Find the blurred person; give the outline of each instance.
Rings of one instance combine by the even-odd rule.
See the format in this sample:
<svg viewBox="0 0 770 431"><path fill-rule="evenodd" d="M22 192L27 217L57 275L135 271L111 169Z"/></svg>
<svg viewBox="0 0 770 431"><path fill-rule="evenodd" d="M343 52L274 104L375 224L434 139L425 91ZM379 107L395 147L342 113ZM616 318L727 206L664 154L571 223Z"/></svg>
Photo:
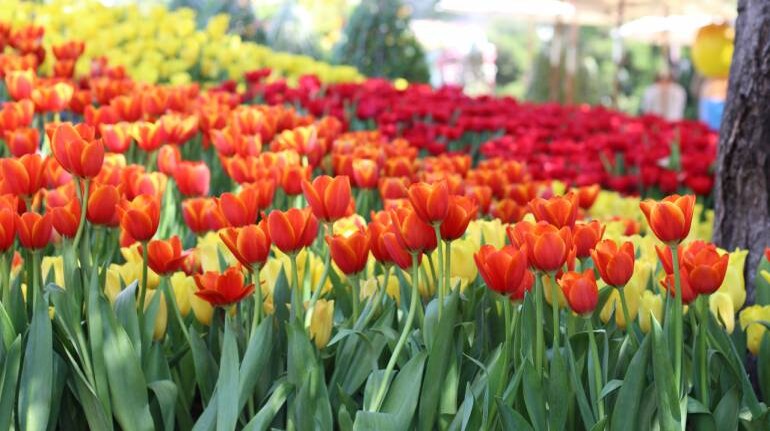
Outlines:
<svg viewBox="0 0 770 431"><path fill-rule="evenodd" d="M699 95L698 114L699 120L707 124L713 130L719 130L727 93L728 80L724 78L707 78L700 87Z"/></svg>
<svg viewBox="0 0 770 431"><path fill-rule="evenodd" d="M645 89L642 100L642 112L646 114L654 114L662 117L670 121L677 121L683 118L687 97L685 89L679 84L672 79L671 75L667 72L662 72L657 75L655 82Z"/></svg>

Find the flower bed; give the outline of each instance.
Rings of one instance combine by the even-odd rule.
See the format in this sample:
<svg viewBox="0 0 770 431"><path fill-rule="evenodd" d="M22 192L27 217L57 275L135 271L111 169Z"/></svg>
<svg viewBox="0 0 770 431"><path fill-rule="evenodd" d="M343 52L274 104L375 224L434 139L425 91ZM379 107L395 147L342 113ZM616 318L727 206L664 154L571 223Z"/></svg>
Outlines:
<svg viewBox="0 0 770 431"><path fill-rule="evenodd" d="M456 92L415 86L399 91L380 81L323 87L313 78L303 78L296 87L264 82L255 71L244 95L231 82L203 91L197 85L168 86L137 84L123 69L101 61L77 79L37 77L32 57L5 56L4 91L12 98L0 107L4 157L0 163L0 429L269 429L651 429L711 429L767 429L770 346L768 305L747 306L743 270L746 251L721 251L710 243L712 213L687 195L645 201L580 181L571 167L580 151L571 144L546 159L540 146L559 147L555 137L540 136L530 152L478 160L473 150L503 123L527 136L528 121L489 116L490 112L559 112L586 136L633 158L618 133L650 127L639 136L661 136L655 148L664 146L671 133L681 135L681 164L709 136L649 119L605 122L579 110L519 106L511 101L469 99ZM419 154L421 149L439 149L418 130L460 129L442 145L471 145L471 153ZM84 45L73 42L54 46L56 62L77 61ZM755 387L746 372L746 361L759 362ZM594 180L611 183L614 176L604 174ZM769 295L760 284L758 299Z"/></svg>

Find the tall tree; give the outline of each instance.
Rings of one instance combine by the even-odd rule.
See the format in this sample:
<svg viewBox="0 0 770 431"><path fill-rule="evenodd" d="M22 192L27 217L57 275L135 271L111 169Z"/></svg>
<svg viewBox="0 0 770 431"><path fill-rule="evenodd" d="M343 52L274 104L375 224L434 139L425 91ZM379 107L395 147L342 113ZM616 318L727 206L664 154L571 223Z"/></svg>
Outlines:
<svg viewBox="0 0 770 431"><path fill-rule="evenodd" d="M721 128L716 170L714 241L725 249L731 250L738 247L750 250L746 267L748 286L748 301L754 301L753 279L764 248L770 244L770 0L739 0L734 52L730 72L728 92Z"/></svg>

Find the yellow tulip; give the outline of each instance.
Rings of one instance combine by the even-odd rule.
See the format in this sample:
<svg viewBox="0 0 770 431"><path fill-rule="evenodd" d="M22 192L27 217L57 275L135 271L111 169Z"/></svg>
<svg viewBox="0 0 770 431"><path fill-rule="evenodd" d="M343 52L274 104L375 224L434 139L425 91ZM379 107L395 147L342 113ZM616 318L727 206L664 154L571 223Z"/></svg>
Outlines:
<svg viewBox="0 0 770 431"><path fill-rule="evenodd" d="M768 334L767 328L762 324L757 322L761 321L770 322L770 305L753 305L744 309L739 316L739 321L742 329L746 332L747 340L747 347L752 354L757 355L759 351L763 337Z"/></svg>
<svg viewBox="0 0 770 431"><path fill-rule="evenodd" d="M745 286L744 271L745 264L748 253L748 250L737 250L729 254L728 268L723 283L717 291L718 292L727 294L731 298L734 310L734 312L738 312L742 308L745 303L747 294ZM722 249L720 252L724 252Z"/></svg>
<svg viewBox="0 0 770 431"><path fill-rule="evenodd" d="M366 299L376 294L385 281L383 273L374 278L369 278L361 282L361 298ZM400 286L398 278L392 271L389 277L387 286L385 286L385 293L392 298L398 303L400 303Z"/></svg>
<svg viewBox="0 0 770 431"><path fill-rule="evenodd" d="M122 265L116 264L111 264L110 268L118 274L122 280L124 285L127 285L136 280L141 285L143 281L143 263L140 261L129 261ZM148 269L148 273L147 286L148 290L156 289L159 285L161 277L149 268Z"/></svg>
<svg viewBox="0 0 770 431"><path fill-rule="evenodd" d="M721 323L729 334L733 333L735 321L735 311L732 299L728 294L721 292L716 292L709 296L709 304L711 312L717 320L717 321Z"/></svg>
<svg viewBox="0 0 770 431"><path fill-rule="evenodd" d="M541 278L543 285L543 289L545 298L547 303L552 305L552 294L553 288L551 280L549 276L545 275ZM568 306L566 299L561 289L557 284L556 288L557 292L558 300L559 307L564 308Z"/></svg>
<svg viewBox="0 0 770 431"><path fill-rule="evenodd" d="M451 249L451 257L450 276L459 278L465 286L475 280L478 274L478 269L475 263L473 256L480 248L471 238L463 238L451 242L450 251Z"/></svg>
<svg viewBox="0 0 770 431"><path fill-rule="evenodd" d="M52 279L55 284L60 287L65 287L64 276L63 260L62 256L46 256L42 258L41 264L42 278L44 282L48 279L49 275L53 275ZM52 270L54 274L50 274Z"/></svg>
<svg viewBox="0 0 770 431"><path fill-rule="evenodd" d="M501 248L505 243L506 234L505 233L505 228L499 219L495 219L493 220L475 220L470 223L466 231L466 237L472 239L479 248L480 248L482 244L490 244L497 248Z"/></svg>
<svg viewBox="0 0 770 431"><path fill-rule="evenodd" d="M220 257L221 255L228 266L234 265L237 261L216 232L208 232L207 234L198 238L196 249L197 249L201 260L201 265L204 271L222 271L227 268L220 268Z"/></svg>
<svg viewBox="0 0 770 431"><path fill-rule="evenodd" d="M322 349L330 340L333 327L334 304L334 300L319 299L315 304L309 324L309 333L318 349Z"/></svg>
<svg viewBox="0 0 770 431"><path fill-rule="evenodd" d="M175 298L176 303L181 315L186 318L191 309L190 298L197 289L194 279L183 272L176 272L169 277L169 282Z"/></svg>
<svg viewBox="0 0 770 431"><path fill-rule="evenodd" d="M158 311L155 319L153 333L153 339L158 340L162 339L166 332L167 324L167 312L165 299L159 290L153 290L146 293L144 309L147 310L156 294L160 294Z"/></svg>
<svg viewBox="0 0 770 431"><path fill-rule="evenodd" d="M639 311L638 316L640 329L646 334L650 331L652 323L651 316L654 316L658 322L662 322L663 312L663 297L659 294L655 294L651 291L645 290L640 298Z"/></svg>

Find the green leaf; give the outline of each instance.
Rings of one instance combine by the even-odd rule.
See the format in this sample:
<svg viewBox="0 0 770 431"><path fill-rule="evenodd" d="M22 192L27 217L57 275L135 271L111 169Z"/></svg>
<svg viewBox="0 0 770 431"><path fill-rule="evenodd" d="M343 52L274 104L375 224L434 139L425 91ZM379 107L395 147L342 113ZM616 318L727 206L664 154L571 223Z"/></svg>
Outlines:
<svg viewBox="0 0 770 431"><path fill-rule="evenodd" d="M503 429L508 430L512 430L533 431L532 427L521 414L506 405L499 399L497 399L498 409Z"/></svg>
<svg viewBox="0 0 770 431"><path fill-rule="evenodd" d="M123 289L117 296L114 305L116 315L118 320L125 330L134 347L141 358L141 335L137 312L136 293L138 282L135 280Z"/></svg>
<svg viewBox="0 0 770 431"><path fill-rule="evenodd" d="M105 334L103 353L106 367L110 394L113 404L115 418L124 430L130 431L137 430L151 430L155 428L149 408L147 386L137 355L129 338L124 329L117 324L113 315ZM98 302L102 303L102 316L107 315L113 311L104 303L104 299L100 297Z"/></svg>
<svg viewBox="0 0 770 431"><path fill-rule="evenodd" d="M292 390L292 386L285 379L278 382L269 398L265 404L246 426L243 431L263 431L267 430L277 413L279 412Z"/></svg>
<svg viewBox="0 0 770 431"><path fill-rule="evenodd" d="M47 303L40 292L36 292L37 297L34 302L34 309L25 351L19 390L18 412L20 427L25 430L46 430L52 401L53 367L53 349L52 330Z"/></svg>
<svg viewBox="0 0 770 431"><path fill-rule="evenodd" d="M770 366L766 366L770 363L770 335L765 331L761 341L758 359L758 364L766 364L763 366L758 366L758 383L764 399L770 402Z"/></svg>
<svg viewBox="0 0 770 431"><path fill-rule="evenodd" d="M11 344L6 353L0 384L0 429L6 430L10 430L13 416L13 410L16 400L16 390L19 377L19 371L21 363L21 352L22 340L19 334Z"/></svg>
<svg viewBox="0 0 770 431"><path fill-rule="evenodd" d="M601 431L605 429L607 421L607 416L605 416L594 425L591 429L591 431Z"/></svg>
<svg viewBox="0 0 770 431"><path fill-rule="evenodd" d="M273 318L265 318L259 325L256 330L251 335L240 367L238 392L239 396L239 412L253 393L259 377L263 371L273 351Z"/></svg>
<svg viewBox="0 0 770 431"><path fill-rule="evenodd" d="M571 396L568 382L567 367L559 349L555 349L553 357L550 366L550 374L548 380L548 393L549 409L548 418L549 428L553 430L560 430L565 428L570 401Z"/></svg>
<svg viewBox="0 0 770 431"><path fill-rule="evenodd" d="M200 391L201 397L205 405L212 398L216 381L215 377L219 374L216 363L201 337L193 326L190 330L191 349L195 373L196 382Z"/></svg>
<svg viewBox="0 0 770 431"><path fill-rule="evenodd" d="M444 389L442 385L445 381L447 369L451 360L453 350L458 298L457 292L453 292L446 300L442 316L438 325L432 333L433 338L428 340L429 351L420 398L418 416L418 429L432 429L438 413L438 406L441 394ZM435 319L437 321L438 310L436 306ZM426 326L430 313L429 311L426 315Z"/></svg>
<svg viewBox="0 0 770 431"><path fill-rule="evenodd" d="M525 398L524 396L525 405L533 427L537 431L545 431L547 427L546 401L541 377L530 361L525 361L524 366L525 368L523 380Z"/></svg>
<svg viewBox="0 0 770 431"><path fill-rule="evenodd" d="M298 429L331 429L333 425L333 419L324 377L323 370L317 360L315 349L311 344L304 329L298 321L289 322L288 331L288 364L287 369L289 381L297 390L293 405L294 411L290 412Z"/></svg>
<svg viewBox="0 0 770 431"><path fill-rule="evenodd" d="M716 425L716 429L721 430L734 430L738 429L738 417L740 406L740 393L737 386L734 386L726 392L715 408L713 415Z"/></svg>
<svg viewBox="0 0 770 431"><path fill-rule="evenodd" d="M576 395L577 402L582 421L584 425L587 429L592 427L595 423L594 413L588 400L584 386L583 386L581 377L582 373L580 368L576 362L574 353L571 346L571 343L567 343L566 348L568 355L568 360L570 367L570 376L573 389Z"/></svg>
<svg viewBox="0 0 770 431"><path fill-rule="evenodd" d="M230 319L226 317L225 322L224 340L220 362L219 375L217 383L217 431L234 430L237 422L239 411L239 395L238 391L239 379L239 358L237 344Z"/></svg>
<svg viewBox="0 0 770 431"><path fill-rule="evenodd" d="M375 412L361 411L357 412L354 424L354 431L372 430L385 431L393 430L397 431L409 429L412 422L419 397L420 385L416 383L422 381L424 365L426 360L426 352L421 352L410 359L398 373L393 381L382 407L381 412Z"/></svg>
<svg viewBox="0 0 770 431"><path fill-rule="evenodd" d="M658 395L658 405L663 429L680 429L681 427L679 423L681 419L680 406L680 402L678 394L679 386L678 382L674 382L673 372L670 358L668 352L668 347L663 337L662 330L657 320L653 318L652 323L653 374Z"/></svg>
<svg viewBox="0 0 770 431"><path fill-rule="evenodd" d="M770 305L770 281L767 280L761 275L762 271L766 271L770 272L770 264L763 254L757 269L756 276L754 280L755 284L755 304L760 305Z"/></svg>
<svg viewBox="0 0 770 431"><path fill-rule="evenodd" d="M90 386L85 377L80 371L73 359L70 356L71 369L74 370L73 375L74 389L73 391L77 396L89 427L94 430L113 430L113 419L107 415L104 410L102 404L97 397L94 390Z"/></svg>
<svg viewBox="0 0 770 431"><path fill-rule="evenodd" d="M101 291L98 285L97 271L93 270L88 287L87 298L87 317L91 359L91 366L93 374L94 389L107 415L112 415L112 404L110 403L107 371L108 369L105 363L104 343L105 329L106 323L102 312L100 312L101 304L106 305ZM139 359L141 355L137 355L135 359ZM135 307L132 314L136 315Z"/></svg>
<svg viewBox="0 0 770 431"><path fill-rule="evenodd" d="M0 305L0 336L2 339L2 344L3 350L8 350L18 334L14 328L13 323L4 306L1 302Z"/></svg>
<svg viewBox="0 0 770 431"><path fill-rule="evenodd" d="M624 383L624 380L614 379L606 383L602 389L599 396L601 400L610 394L621 387Z"/></svg>
<svg viewBox="0 0 770 431"><path fill-rule="evenodd" d="M635 430L638 423L637 419L641 397L646 385L646 373L649 360L651 340L651 336L646 336L642 342L639 348L634 355L628 367L614 405L612 409L612 420L610 423L612 431L618 431Z"/></svg>
<svg viewBox="0 0 770 431"><path fill-rule="evenodd" d="M154 395L159 407L163 422L163 429L167 431L174 431L175 408L178 392L176 385L172 380L161 380L159 381L151 382L148 386Z"/></svg>

